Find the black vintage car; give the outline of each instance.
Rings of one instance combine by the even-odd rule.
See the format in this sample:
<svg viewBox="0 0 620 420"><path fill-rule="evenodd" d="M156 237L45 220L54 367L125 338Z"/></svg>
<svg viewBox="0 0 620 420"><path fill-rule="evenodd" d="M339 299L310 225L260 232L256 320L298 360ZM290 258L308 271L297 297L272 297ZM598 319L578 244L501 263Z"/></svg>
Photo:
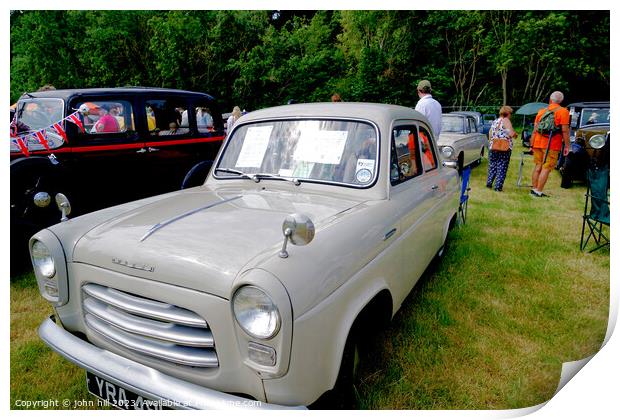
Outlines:
<svg viewBox="0 0 620 420"><path fill-rule="evenodd" d="M61 193L68 197L74 216L124 202L179 189L188 171L197 165L200 169L192 179L204 179L209 166L208 162L215 157L224 137L222 118L213 97L208 94L168 89L131 87L133 88L114 88L55 90L24 94L17 103L12 129L10 176L11 226L11 243L13 252L19 254L22 248L26 251L27 240L35 231L60 221L61 213L56 207L55 200L56 194ZM68 118L77 118L77 125ZM43 134L43 142L36 134ZM54 126L60 122L60 131Z"/></svg>
<svg viewBox="0 0 620 420"><path fill-rule="evenodd" d="M575 146L576 134L581 128L593 125L610 125L610 101L592 101L590 102L578 102L572 103L567 106L569 110L571 118L570 123L570 132L571 152L579 152L579 145ZM560 169L564 167L566 159L561 153L556 169ZM567 181L568 185L570 185L570 181Z"/></svg>
<svg viewBox="0 0 620 420"><path fill-rule="evenodd" d="M592 166L599 167L609 167L610 163L610 125L608 124L591 124L583 126L576 131L574 140L571 144L571 149L569 153L566 157L560 170L562 178L561 187L566 188L570 188L574 180L584 181L587 173L587 169Z"/></svg>

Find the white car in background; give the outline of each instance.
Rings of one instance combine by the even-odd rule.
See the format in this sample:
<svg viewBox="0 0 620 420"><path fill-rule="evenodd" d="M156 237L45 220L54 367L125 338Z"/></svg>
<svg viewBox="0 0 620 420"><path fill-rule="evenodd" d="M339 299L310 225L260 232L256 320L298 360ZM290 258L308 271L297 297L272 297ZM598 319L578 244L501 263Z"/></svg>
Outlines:
<svg viewBox="0 0 620 420"><path fill-rule="evenodd" d="M469 115L451 113L442 115L442 124L441 133L437 142L439 149L444 160L457 162L459 170L474 163L479 163L485 154L485 149L488 149L488 143L487 136L479 132L474 117Z"/></svg>

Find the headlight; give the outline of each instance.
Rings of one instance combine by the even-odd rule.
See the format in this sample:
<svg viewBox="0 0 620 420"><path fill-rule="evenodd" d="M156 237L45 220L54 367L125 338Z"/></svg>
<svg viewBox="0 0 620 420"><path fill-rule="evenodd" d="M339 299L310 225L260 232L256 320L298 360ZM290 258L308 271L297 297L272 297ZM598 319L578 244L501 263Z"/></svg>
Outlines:
<svg viewBox="0 0 620 420"><path fill-rule="evenodd" d="M451 158L454 152L454 150L452 147L448 146L443 146L441 149L442 156L445 158Z"/></svg>
<svg viewBox="0 0 620 420"><path fill-rule="evenodd" d="M233 310L236 320L243 330L253 337L261 339L269 339L276 335L280 327L280 316L277 308L268 295L259 288L252 286L243 286L238 289L233 297Z"/></svg>
<svg viewBox="0 0 620 420"><path fill-rule="evenodd" d="M592 148L597 149L598 149L602 148L605 144L605 136L601 134L599 134L592 136L589 140L589 144Z"/></svg>
<svg viewBox="0 0 620 420"><path fill-rule="evenodd" d="M31 253L33 264L36 270L44 277L51 278L55 275L56 271L55 263L50 251L46 245L42 242L37 240L32 245Z"/></svg>

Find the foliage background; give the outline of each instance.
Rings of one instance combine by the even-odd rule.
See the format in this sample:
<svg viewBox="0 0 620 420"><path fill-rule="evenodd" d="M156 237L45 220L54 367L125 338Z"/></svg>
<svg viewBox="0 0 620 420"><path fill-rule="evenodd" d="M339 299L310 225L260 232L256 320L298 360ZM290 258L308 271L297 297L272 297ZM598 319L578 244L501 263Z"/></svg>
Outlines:
<svg viewBox="0 0 620 420"><path fill-rule="evenodd" d="M23 92L36 90L46 83L59 88L110 87L134 85L176 88L207 92L217 97L226 111L237 105L249 110L286 103L290 99L300 102L328 101L332 93L339 92L345 101L386 102L412 106L417 102L415 87L421 78L432 80L435 95L443 105L457 108L512 105L547 99L550 92L557 89L564 90L567 103L582 100L608 100L610 79L610 11L222 11L11 11L11 100L15 101Z"/></svg>

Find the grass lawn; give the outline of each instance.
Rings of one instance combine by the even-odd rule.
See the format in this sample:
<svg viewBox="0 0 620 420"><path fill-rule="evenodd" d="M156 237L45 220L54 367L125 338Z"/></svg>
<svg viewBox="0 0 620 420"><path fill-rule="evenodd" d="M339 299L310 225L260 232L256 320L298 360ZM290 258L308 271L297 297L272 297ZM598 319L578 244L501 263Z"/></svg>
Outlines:
<svg viewBox="0 0 620 420"><path fill-rule="evenodd" d="M534 198L529 196L529 188L516 186L521 148L515 147L503 193L486 189L487 162L473 169L467 223L451 232L448 249L441 262L427 271L394 318L390 328L379 336L370 352L363 356L356 388L359 408L372 409L508 409L532 406L550 399L558 386L562 362L587 358L599 349L606 333L609 304L610 259L608 248L590 254L579 251L585 187L576 185L570 190L561 190L559 172L552 172L545 190L551 198ZM525 155L522 186L531 184L532 157Z"/></svg>
<svg viewBox="0 0 620 420"><path fill-rule="evenodd" d="M545 199L529 197L529 188L516 188L520 148L515 151L503 193L485 189L486 160L472 172L469 210L467 224L451 232L447 251L442 261L430 268L400 309L389 328L377 336L369 352L363 355L356 387L359 409L508 409L536 405L551 398L558 385L562 362L581 359L598 351L605 335L608 317L610 261L608 248L592 254L579 252L579 246L585 187L561 190L558 172L552 173L546 191L553 197ZM36 330L41 321L51 313L51 309L40 296L33 275L24 275L11 280L11 408L18 408L17 400L79 400L95 401L85 390L85 373L52 352L38 338ZM525 156L524 183L528 183L532 168L531 157Z"/></svg>

